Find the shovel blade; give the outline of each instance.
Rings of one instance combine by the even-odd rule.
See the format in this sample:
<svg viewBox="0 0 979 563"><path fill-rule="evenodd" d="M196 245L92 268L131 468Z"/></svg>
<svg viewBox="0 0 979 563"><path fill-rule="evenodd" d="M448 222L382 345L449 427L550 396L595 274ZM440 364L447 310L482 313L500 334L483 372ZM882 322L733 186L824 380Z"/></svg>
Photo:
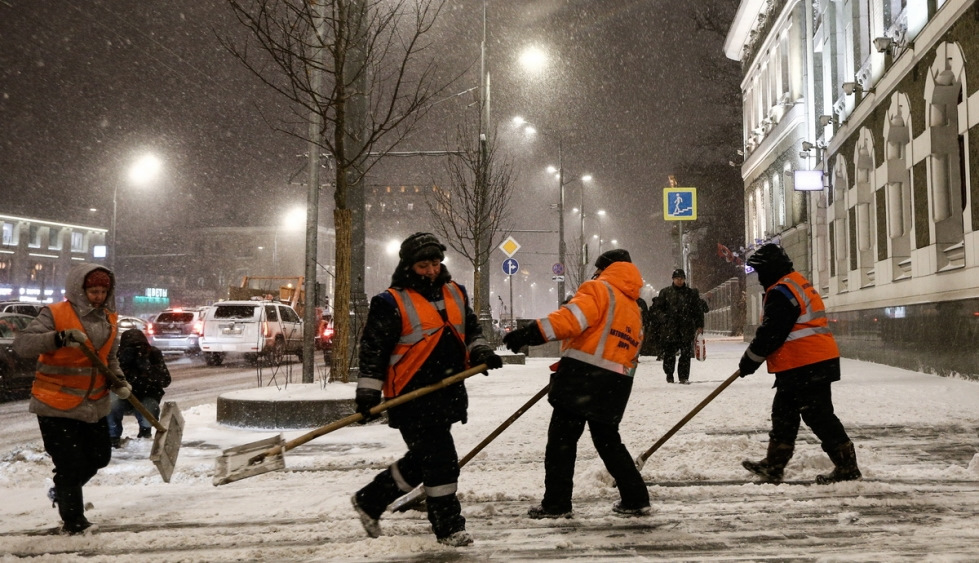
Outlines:
<svg viewBox="0 0 979 563"><path fill-rule="evenodd" d="M161 410L160 423L167 430L164 432L156 431L150 455L150 459L156 466L164 482L169 483L175 466L181 445L184 426L184 419L175 402L165 402Z"/></svg>
<svg viewBox="0 0 979 563"><path fill-rule="evenodd" d="M282 447L285 443L284 437L280 434L263 440L237 446L224 450L221 456L217 458L213 485L218 486L268 472L280 470L285 468L285 462ZM278 453L271 455L265 455L256 461L256 457L277 446Z"/></svg>

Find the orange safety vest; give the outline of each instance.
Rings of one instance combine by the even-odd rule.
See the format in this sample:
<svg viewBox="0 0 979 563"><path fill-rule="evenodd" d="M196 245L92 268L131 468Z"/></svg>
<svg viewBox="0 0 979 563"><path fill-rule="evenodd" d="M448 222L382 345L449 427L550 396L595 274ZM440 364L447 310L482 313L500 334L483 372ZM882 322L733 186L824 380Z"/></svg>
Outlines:
<svg viewBox="0 0 979 563"><path fill-rule="evenodd" d="M435 348L446 327L451 331L465 348L465 301L462 291L455 282L449 282L442 287L443 299L433 304L416 291L410 289L404 290L388 289L397 303L402 319L401 336L391 356L383 390L385 397L389 399L398 396ZM448 320L444 322L439 312L440 308L446 311Z"/></svg>
<svg viewBox="0 0 979 563"><path fill-rule="evenodd" d="M584 282L578 292L593 294L600 309L593 311L585 311L573 300L545 318L537 321L542 334L550 340L563 339L561 356L572 358L623 375L630 376L634 374L640 347L643 337L641 314L638 304L605 280ZM569 337L564 336L573 334L583 328L580 334Z"/></svg>
<svg viewBox="0 0 979 563"><path fill-rule="evenodd" d="M65 346L39 356L32 391L33 396L48 406L61 410L69 410L80 405L85 398L96 400L107 396L109 390L105 376L96 369L80 349ZM69 301L49 305L57 331L72 329L85 330ZM108 317L112 327L110 337L97 353L104 363L108 363L108 357L117 332L117 314L110 312Z"/></svg>
<svg viewBox="0 0 979 563"><path fill-rule="evenodd" d="M773 374L839 357L839 350L828 326L824 305L818 293L809 281L797 272L793 271L771 286L766 293L766 297L779 286L785 287L793 296L793 304L800 308L800 314L786 340L781 346L766 358L768 371Z"/></svg>

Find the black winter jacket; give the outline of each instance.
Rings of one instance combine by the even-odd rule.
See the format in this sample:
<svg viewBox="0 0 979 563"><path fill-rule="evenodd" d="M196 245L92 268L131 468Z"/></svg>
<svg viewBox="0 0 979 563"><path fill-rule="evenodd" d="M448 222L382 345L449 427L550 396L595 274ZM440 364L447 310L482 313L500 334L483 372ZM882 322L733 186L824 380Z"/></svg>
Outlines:
<svg viewBox="0 0 979 563"><path fill-rule="evenodd" d="M373 296L360 343L360 377L369 377L385 381L390 357L401 335L402 321L399 309L392 295L386 291ZM483 338L477 315L471 309L465 288L460 285L465 299L465 345L461 344L450 331L445 330L434 350L401 392L403 394L434 383L468 369L466 361L466 347ZM387 410L389 426L397 428L409 425L448 424L467 421L468 396L463 381ZM392 287L416 290L432 302L442 300L442 286L452 278L443 264L441 274L434 283L413 274L406 273L392 280Z"/></svg>
<svg viewBox="0 0 979 563"><path fill-rule="evenodd" d="M671 284L660 291L656 303L659 315L663 323L661 331L661 337L664 342L679 343L688 343L693 341L697 329L704 327L704 312L698 290L685 285L680 287Z"/></svg>
<svg viewBox="0 0 979 563"><path fill-rule="evenodd" d="M159 401L165 393L164 389L171 384L171 376L164 361L162 352L149 344L144 334L139 329L129 329L123 333L120 342L118 353L119 364L128 381L132 387L132 394L138 399L153 398Z"/></svg>

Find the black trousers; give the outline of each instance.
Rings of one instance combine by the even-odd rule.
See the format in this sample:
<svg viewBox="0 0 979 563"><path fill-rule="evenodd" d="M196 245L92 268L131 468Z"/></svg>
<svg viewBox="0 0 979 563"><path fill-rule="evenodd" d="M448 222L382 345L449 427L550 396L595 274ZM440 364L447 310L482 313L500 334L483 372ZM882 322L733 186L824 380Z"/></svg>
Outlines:
<svg viewBox="0 0 979 563"><path fill-rule="evenodd" d="M686 381L689 379L691 360L693 348L692 341L682 343L676 342L665 342L663 345L663 369L668 379L672 379L674 372L674 367L676 366L679 381ZM679 359L678 366L676 358L678 352L679 354Z"/></svg>
<svg viewBox="0 0 979 563"><path fill-rule="evenodd" d="M643 508L649 506L648 491L632 457L622 443L617 424L603 423L590 420L562 408L555 407L551 417L545 454L545 491L542 507L549 512L566 512L572 509L573 478L576 459L577 445L587 423L596 450L609 472L615 480L621 496L622 505L627 508Z"/></svg>
<svg viewBox="0 0 979 563"><path fill-rule="evenodd" d="M850 440L839 418L835 415L831 393L831 382L806 382L798 384L779 384L772 404L772 430L769 435L772 441L789 444L795 444L800 426L800 421L804 421L819 439L824 451L829 451L845 443Z"/></svg>
<svg viewBox="0 0 979 563"><path fill-rule="evenodd" d="M399 429L409 451L390 467L376 476L374 480L357 493L358 504L372 517L379 518L390 503L420 484L424 484L429 521L437 537L441 538L465 529L466 520L461 513L461 506L456 495L457 482L460 472L458 458L451 431L451 423L420 426L404 426Z"/></svg>
<svg viewBox="0 0 979 563"><path fill-rule="evenodd" d="M80 487L87 483L100 469L108 465L111 458L111 447L106 417L94 423L90 423L68 418L37 416L45 451L51 456L54 466L54 482L56 487Z"/></svg>

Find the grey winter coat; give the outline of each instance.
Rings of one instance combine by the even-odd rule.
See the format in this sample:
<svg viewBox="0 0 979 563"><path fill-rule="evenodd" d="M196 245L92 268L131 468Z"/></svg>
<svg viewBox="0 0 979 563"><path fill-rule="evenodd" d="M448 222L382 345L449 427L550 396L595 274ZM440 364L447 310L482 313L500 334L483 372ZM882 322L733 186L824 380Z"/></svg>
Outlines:
<svg viewBox="0 0 979 563"><path fill-rule="evenodd" d="M101 348L111 336L111 326L106 313L115 311L115 275L105 267L88 263L74 265L68 273L65 285L65 298L71 304L93 346L97 349ZM23 330L18 333L13 344L14 351L19 355L26 358L37 357L41 354L56 350L54 320L49 307L45 307L38 316ZM32 397L29 406L29 411L40 416L63 417L89 422L96 422L107 415L110 409L110 395L94 401L86 397L80 405L67 411L53 408ZM98 309L90 305L83 286L85 278L94 269L103 269L110 273L111 285L104 306ZM118 362L117 355L118 341L112 343L108 359L108 365L111 371L121 379L125 379Z"/></svg>

